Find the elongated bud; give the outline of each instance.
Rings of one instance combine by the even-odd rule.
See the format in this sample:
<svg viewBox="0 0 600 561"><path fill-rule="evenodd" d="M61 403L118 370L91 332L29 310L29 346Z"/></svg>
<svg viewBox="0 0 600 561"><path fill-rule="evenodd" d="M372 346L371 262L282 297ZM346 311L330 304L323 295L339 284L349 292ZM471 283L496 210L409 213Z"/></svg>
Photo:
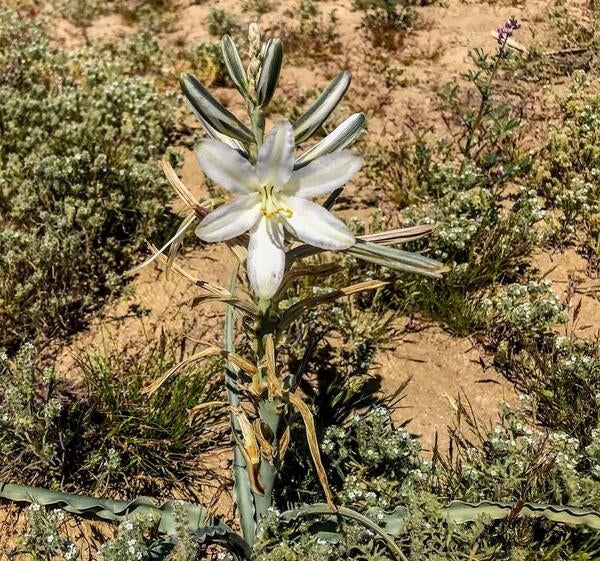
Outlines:
<svg viewBox="0 0 600 561"><path fill-rule="evenodd" d="M253 22L249 27L248 39L249 45L249 55L250 61L246 73L249 93L252 97L256 97L256 85L257 77L261 69L262 61L262 46L260 31L258 24Z"/></svg>
<svg viewBox="0 0 600 561"><path fill-rule="evenodd" d="M249 26L248 41L249 39L249 57L252 58L256 56L260 53L261 47L261 39L260 28L256 22L252 22Z"/></svg>

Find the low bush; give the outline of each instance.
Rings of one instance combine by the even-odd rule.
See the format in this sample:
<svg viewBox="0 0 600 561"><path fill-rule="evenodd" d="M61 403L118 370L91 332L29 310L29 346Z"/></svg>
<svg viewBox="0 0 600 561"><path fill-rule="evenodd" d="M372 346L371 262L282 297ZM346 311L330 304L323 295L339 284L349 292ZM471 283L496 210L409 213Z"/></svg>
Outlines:
<svg viewBox="0 0 600 561"><path fill-rule="evenodd" d="M97 307L102 299L123 285L120 275L136 258L145 239L154 232L159 221L164 221L169 193L156 161L165 151L173 121L172 109L149 80L128 75L126 65L88 50L72 55L50 46L42 28L34 22L11 11L1 11L0 16L0 294L0 346L12 351L28 340L40 340L69 331L80 325L87 312Z"/></svg>

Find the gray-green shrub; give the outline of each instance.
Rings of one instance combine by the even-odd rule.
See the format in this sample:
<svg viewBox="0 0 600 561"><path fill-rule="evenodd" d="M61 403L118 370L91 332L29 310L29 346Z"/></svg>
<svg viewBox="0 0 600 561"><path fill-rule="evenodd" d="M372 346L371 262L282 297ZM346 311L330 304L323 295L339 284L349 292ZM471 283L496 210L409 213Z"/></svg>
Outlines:
<svg viewBox="0 0 600 561"><path fill-rule="evenodd" d="M87 312L98 306L104 296L122 285L120 274L136 258L145 239L153 233L168 201L168 190L156 162L165 149L172 124L172 109L150 81L127 75L127 66L93 49L71 55L50 46L44 31L38 24L11 11L1 11L0 18L0 322L0 346L14 351L22 341L44 338L70 330L80 324Z"/></svg>

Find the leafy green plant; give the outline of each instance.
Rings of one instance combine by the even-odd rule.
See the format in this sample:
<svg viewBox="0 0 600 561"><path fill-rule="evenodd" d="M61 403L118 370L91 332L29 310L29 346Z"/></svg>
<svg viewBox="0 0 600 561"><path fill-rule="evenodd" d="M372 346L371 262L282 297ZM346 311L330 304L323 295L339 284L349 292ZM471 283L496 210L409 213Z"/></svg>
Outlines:
<svg viewBox="0 0 600 561"><path fill-rule="evenodd" d="M355 9L365 11L361 23L374 46L389 49L396 49L401 46L405 38L418 20L418 14L414 8L415 0L354 0L353 5Z"/></svg>
<svg viewBox="0 0 600 561"><path fill-rule="evenodd" d="M592 269L597 270L600 256L600 207L598 203L600 196L600 139L598 133L600 122L600 96L590 90L585 74L576 72L571 88L559 101L561 112L560 118L553 123L548 142L534 170L534 179L551 212L549 220L552 236L550 241L557 247L563 247L569 243L575 243L589 260Z"/></svg>
<svg viewBox="0 0 600 561"><path fill-rule="evenodd" d="M271 0L242 0L242 10L246 12L253 12L260 15L268 13L272 8L272 4Z"/></svg>
<svg viewBox="0 0 600 561"><path fill-rule="evenodd" d="M3 77L0 92L0 194L0 320L5 327L0 336L0 346L13 352L23 340L38 340L69 331L81 324L86 313L99 305L107 295L121 288L120 274L131 264L137 251L165 214L164 207L168 194L155 162L164 151L172 122L172 110L148 80L123 75L123 66L109 60L98 59L95 53L86 50L73 56L51 47L41 27L9 10L0 12L0 71Z"/></svg>
<svg viewBox="0 0 600 561"><path fill-rule="evenodd" d="M32 561L51 561L59 557L65 561L74 561L80 558L80 552L73 542L65 537L64 526L65 516L63 511L58 509L46 511L39 503L33 503L26 509L27 521L27 531L21 539L20 549L29 555Z"/></svg>
<svg viewBox="0 0 600 561"><path fill-rule="evenodd" d="M197 485L219 487L218 478L203 463L202 455L221 444L219 425L221 418L219 411L209 408L196 413L194 422L190 424L187 411L199 404L218 400L220 390L213 380L216 364L205 369L187 369L168 390L148 400L141 391L146 383L172 366L176 359L164 337L159 343L136 353L109 347L102 353L89 350L78 358L79 369L87 388L87 394L76 393L57 383L52 368L41 372L35 367L36 359L32 346L24 346L13 361L3 360L0 387L0 457L2 461L1 476L5 479L54 486L61 482L63 488L90 490L96 493L134 492L155 495L167 489L177 491L180 496L192 498L201 491Z"/></svg>
<svg viewBox="0 0 600 561"><path fill-rule="evenodd" d="M390 275L396 282L389 294L390 301L404 309L424 312L459 333L472 333L482 327L481 302L486 292L497 283L514 282L524 271L535 248L542 243L544 232L536 226L545 216L534 190L525 186L533 163L532 153L524 147L517 119L507 105L498 101L494 93L497 79L509 57L504 36L494 55L476 51L472 55L475 69L462 76L477 96L474 102L457 83L449 86L440 94L444 121L448 126L448 136L435 138L416 124L410 136L400 136L385 145L375 144L368 148L370 159L366 172L368 180L381 185L392 200L379 215L386 227L436 224L427 248L431 255L444 261L451 268L442 280L432 283ZM409 248L426 249L421 241L411 241ZM401 209L399 215L392 214L393 202ZM517 26L518 22L508 21L505 26Z"/></svg>

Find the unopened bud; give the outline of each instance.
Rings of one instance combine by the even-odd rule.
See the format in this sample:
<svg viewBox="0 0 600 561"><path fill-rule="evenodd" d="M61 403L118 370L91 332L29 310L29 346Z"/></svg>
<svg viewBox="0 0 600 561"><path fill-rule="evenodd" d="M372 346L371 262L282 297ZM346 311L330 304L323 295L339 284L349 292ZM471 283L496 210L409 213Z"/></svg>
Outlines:
<svg viewBox="0 0 600 561"><path fill-rule="evenodd" d="M249 43L249 57L251 58L255 57L259 54L261 47L261 40L260 29L257 23L254 22L249 25L249 31L248 35Z"/></svg>

